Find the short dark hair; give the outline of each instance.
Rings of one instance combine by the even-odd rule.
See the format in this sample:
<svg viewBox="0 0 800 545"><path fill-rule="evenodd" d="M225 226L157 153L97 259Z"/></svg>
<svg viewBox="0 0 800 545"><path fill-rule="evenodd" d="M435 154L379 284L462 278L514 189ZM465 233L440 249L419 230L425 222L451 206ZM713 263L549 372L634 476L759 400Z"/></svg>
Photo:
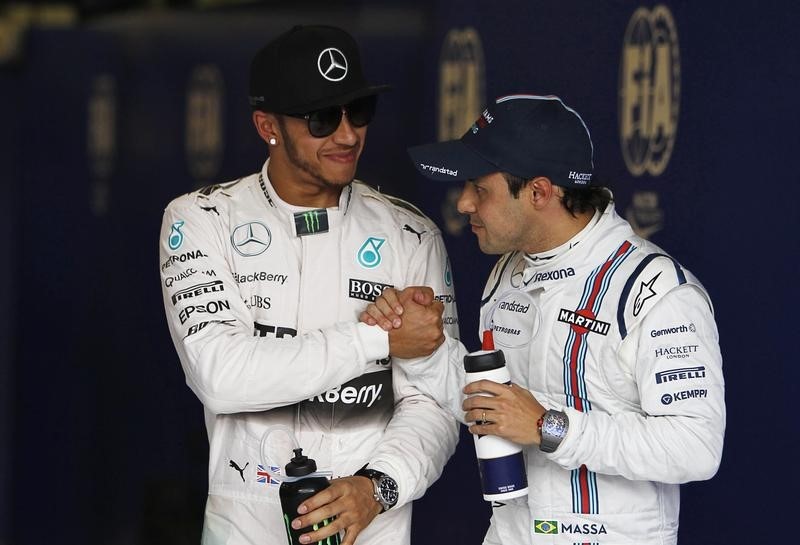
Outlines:
<svg viewBox="0 0 800 545"><path fill-rule="evenodd" d="M561 202L564 207L573 217L580 214L592 211L604 211L612 199L611 193L606 187L600 186L587 186L589 187L572 188L562 187L563 195ZM517 199L521 190L532 178L528 179L504 172L502 174L508 185L510 194Z"/></svg>

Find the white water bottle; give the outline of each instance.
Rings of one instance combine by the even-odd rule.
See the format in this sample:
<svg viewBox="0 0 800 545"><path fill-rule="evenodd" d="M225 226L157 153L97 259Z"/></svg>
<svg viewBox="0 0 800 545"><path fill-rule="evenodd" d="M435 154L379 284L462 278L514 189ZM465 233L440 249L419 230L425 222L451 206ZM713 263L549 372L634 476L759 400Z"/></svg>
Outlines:
<svg viewBox="0 0 800 545"><path fill-rule="evenodd" d="M524 457L520 446L506 439L492 435L474 435L475 448L478 461L484 499L488 501L505 500L527 495L528 487ZM468 383L484 379L503 384L511 384L510 375L505 365L505 359L502 351L494 349L490 331L485 331L482 350L467 354L463 359Z"/></svg>

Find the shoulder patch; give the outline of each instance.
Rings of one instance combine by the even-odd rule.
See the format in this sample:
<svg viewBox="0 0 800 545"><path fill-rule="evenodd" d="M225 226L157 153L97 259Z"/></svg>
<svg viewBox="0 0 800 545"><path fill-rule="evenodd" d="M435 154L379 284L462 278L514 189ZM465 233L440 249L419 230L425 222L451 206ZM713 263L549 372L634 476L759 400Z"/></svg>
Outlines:
<svg viewBox="0 0 800 545"><path fill-rule="evenodd" d="M626 282L620 298L617 316L619 330L623 340L629 332L664 295L677 286L688 283L686 274L678 262L668 254L650 254L641 261Z"/></svg>

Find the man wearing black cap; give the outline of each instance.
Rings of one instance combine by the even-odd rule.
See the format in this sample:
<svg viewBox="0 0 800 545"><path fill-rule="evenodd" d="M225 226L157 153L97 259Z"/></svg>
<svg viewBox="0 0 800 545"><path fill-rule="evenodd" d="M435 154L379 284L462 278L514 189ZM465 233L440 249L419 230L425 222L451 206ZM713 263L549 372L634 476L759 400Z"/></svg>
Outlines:
<svg viewBox="0 0 800 545"><path fill-rule="evenodd" d="M442 323L457 336L457 318L447 255L438 228L411 205L381 194L353 178L381 87L366 83L354 38L339 28L305 25L282 34L257 53L251 64L250 97L255 127L269 149L269 158L258 173L174 199L165 211L161 236L161 271L165 307L171 334L189 385L204 405L210 444L209 489L203 535L203 544L286 544L288 527L299 530L303 543L355 543L408 544L410 537L411 505L440 474L457 441L457 425L450 415L411 385L403 369L392 365L390 356L423 357L443 342ZM388 332L357 322L358 313L386 287L416 284L430 285L443 303L409 310L418 330ZM282 514L278 491L285 465L299 446L320 470L333 476L330 486L302 503L296 513Z"/></svg>
<svg viewBox="0 0 800 545"><path fill-rule="evenodd" d="M488 278L481 302L480 331L489 331L496 348L503 350L512 380L510 385L478 380L465 386L463 366L464 347L452 338L426 361L402 363L422 389L444 404L476 434L500 436L527 447L528 500L494 504L491 527L483 543L504 545L582 543L667 545L677 543L680 483L711 478L720 464L725 424L724 386L717 332L709 296L695 277L657 246L635 235L628 223L615 214L610 192L594 184L592 139L581 117L555 96L515 95L498 98L460 140L415 147L408 150L420 173L433 180L467 180L457 206L460 212L468 215L482 252L502 255ZM364 321L391 328L397 304L405 309L400 328L411 322L408 310L419 306L405 298L417 292L412 288L399 293L389 289L361 316Z"/></svg>

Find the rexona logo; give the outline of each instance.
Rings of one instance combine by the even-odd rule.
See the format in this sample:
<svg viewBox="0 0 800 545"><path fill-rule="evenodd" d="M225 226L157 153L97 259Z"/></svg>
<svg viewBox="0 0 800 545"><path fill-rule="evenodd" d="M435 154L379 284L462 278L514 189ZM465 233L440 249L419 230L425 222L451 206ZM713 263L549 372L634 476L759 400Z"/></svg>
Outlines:
<svg viewBox="0 0 800 545"><path fill-rule="evenodd" d="M349 281L349 297L361 300L373 302L381 295L384 289L391 287L393 287L393 285L351 278Z"/></svg>
<svg viewBox="0 0 800 545"><path fill-rule="evenodd" d="M575 276L575 272L573 268L570 268L553 270L553 271L538 272L533 275L532 280L534 282L550 281L555 280L559 280L570 277Z"/></svg>
<svg viewBox="0 0 800 545"><path fill-rule="evenodd" d="M657 384L675 381L698 378L705 378L706 374L704 366L696 366L698 367L693 367L674 369L660 372L655 374Z"/></svg>
<svg viewBox="0 0 800 545"><path fill-rule="evenodd" d="M179 291L172 295L171 299L174 305L178 302L187 299L211 293L224 291L224 287L223 282L218 280L205 283L189 287Z"/></svg>
<svg viewBox="0 0 800 545"><path fill-rule="evenodd" d="M565 309L561 309L558 317L558 321L571 324L574 330L579 334L589 332L598 333L602 335L607 335L610 329L610 324L606 322L595 319L588 310L572 311Z"/></svg>

